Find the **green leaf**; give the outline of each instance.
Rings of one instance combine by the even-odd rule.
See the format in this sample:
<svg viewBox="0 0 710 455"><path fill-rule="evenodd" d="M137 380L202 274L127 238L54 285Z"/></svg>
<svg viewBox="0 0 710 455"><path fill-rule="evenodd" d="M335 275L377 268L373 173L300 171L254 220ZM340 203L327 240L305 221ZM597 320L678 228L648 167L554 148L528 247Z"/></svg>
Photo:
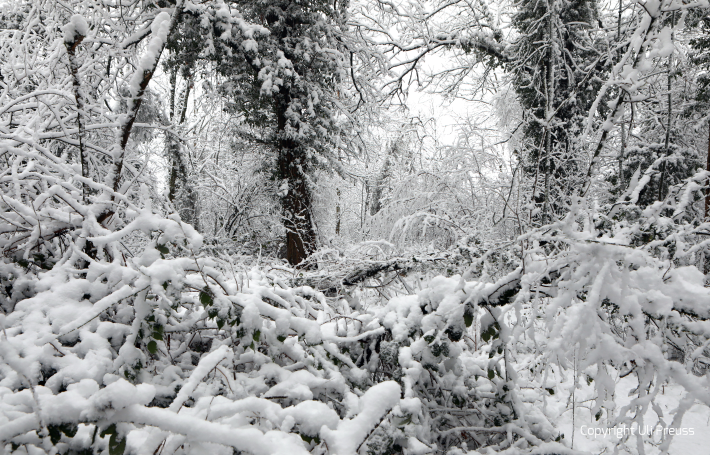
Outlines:
<svg viewBox="0 0 710 455"><path fill-rule="evenodd" d="M74 424L66 423L68 424L60 425L60 430L67 436L71 438L75 436L78 430L78 425Z"/></svg>
<svg viewBox="0 0 710 455"><path fill-rule="evenodd" d="M599 410L595 415L596 422L597 420L598 422L601 417L602 415L602 410Z"/></svg>
<svg viewBox="0 0 710 455"><path fill-rule="evenodd" d="M202 291L201 291L199 295L200 301L204 306L209 306L213 304L213 298L208 292Z"/></svg>
<svg viewBox="0 0 710 455"><path fill-rule="evenodd" d="M158 326L154 326L153 331L152 337L156 340L163 341L163 337L164 329L162 325L156 325Z"/></svg>
<svg viewBox="0 0 710 455"><path fill-rule="evenodd" d="M225 323L225 320L223 319L218 319L217 322L218 329L222 329Z"/></svg>
<svg viewBox="0 0 710 455"><path fill-rule="evenodd" d="M488 379L491 380L494 378L495 374L494 370L492 369L488 369Z"/></svg>
<svg viewBox="0 0 710 455"><path fill-rule="evenodd" d="M61 440L61 433L65 434L67 437L71 438L75 436L78 430L78 425L70 423L63 423L65 424L52 425L48 425L47 427L52 444L55 445Z"/></svg>
<svg viewBox="0 0 710 455"><path fill-rule="evenodd" d="M158 244L157 246L156 244L156 249L162 254L164 255L169 254L169 249L163 244Z"/></svg>
<svg viewBox="0 0 710 455"><path fill-rule="evenodd" d="M109 455L123 455L126 445L126 438L124 438L119 441L116 433L111 435L109 442Z"/></svg>
<svg viewBox="0 0 710 455"><path fill-rule="evenodd" d="M307 435L304 435L299 433L299 435L302 439L304 441L309 444L312 442L317 445L321 442L320 438L317 436L312 437Z"/></svg>
<svg viewBox="0 0 710 455"><path fill-rule="evenodd" d="M61 440L61 433L58 425L48 425L47 427L52 444L55 445Z"/></svg>
<svg viewBox="0 0 710 455"><path fill-rule="evenodd" d="M102 438L106 436L106 435L115 434L116 432L116 425L114 424L112 424L100 433L100 437Z"/></svg>
<svg viewBox="0 0 710 455"><path fill-rule="evenodd" d="M554 389L552 388L546 388L547 392L551 395L554 395L555 393Z"/></svg>
<svg viewBox="0 0 710 455"><path fill-rule="evenodd" d="M277 340L280 342L284 342L285 341L287 337L282 335L278 335L280 336L277 336Z"/></svg>
<svg viewBox="0 0 710 455"><path fill-rule="evenodd" d="M257 342L259 342L260 338L260 332L261 331L257 330L253 333L253 340Z"/></svg>
<svg viewBox="0 0 710 455"><path fill-rule="evenodd" d="M469 327L472 325L473 321L473 313L469 312L470 311L465 311L464 316L465 327Z"/></svg>
<svg viewBox="0 0 710 455"><path fill-rule="evenodd" d="M147 348L151 354L156 354L157 352L157 345L156 341L152 340L147 344Z"/></svg>

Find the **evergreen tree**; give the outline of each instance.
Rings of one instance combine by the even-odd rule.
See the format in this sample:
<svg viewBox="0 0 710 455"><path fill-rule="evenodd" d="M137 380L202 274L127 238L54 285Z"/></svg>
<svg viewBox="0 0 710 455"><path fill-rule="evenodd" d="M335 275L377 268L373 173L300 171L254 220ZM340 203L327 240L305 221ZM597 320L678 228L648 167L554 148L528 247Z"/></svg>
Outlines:
<svg viewBox="0 0 710 455"><path fill-rule="evenodd" d="M246 20L263 28L261 32L252 34L253 39L226 41L227 45L217 48L215 54L217 71L226 79L220 90L229 100L228 110L243 116L245 123L261 131L261 139L273 152L265 165L279 185L279 194L286 234L286 258L293 265L299 264L315 249L317 235L312 213L312 191L316 170L337 167L337 152L343 111L340 107L345 63L340 37L343 11L347 5L318 0L306 1L281 0L277 1L237 2L233 3ZM228 32L216 25L220 35Z"/></svg>
<svg viewBox="0 0 710 455"><path fill-rule="evenodd" d="M512 22L519 35L513 46L507 68L513 74L513 83L527 118L524 131L526 148L522 158L524 170L533 181L535 202L543 205L543 222L550 222L552 213L562 209L563 202L575 186L580 171L579 140L583 124L599 87L599 75L604 69L604 60L599 51L593 35L599 19L596 2L592 0L551 0L545 1L525 0L520 3Z"/></svg>
<svg viewBox="0 0 710 455"><path fill-rule="evenodd" d="M698 34L689 42L693 51L691 57L691 63L702 69L696 80L696 90L693 102L688 112L695 117L699 116L705 119L708 126L708 141L706 169L710 171L710 16L706 10L693 10L689 15L689 25L696 28ZM706 192L704 214L705 221L710 214L710 188Z"/></svg>

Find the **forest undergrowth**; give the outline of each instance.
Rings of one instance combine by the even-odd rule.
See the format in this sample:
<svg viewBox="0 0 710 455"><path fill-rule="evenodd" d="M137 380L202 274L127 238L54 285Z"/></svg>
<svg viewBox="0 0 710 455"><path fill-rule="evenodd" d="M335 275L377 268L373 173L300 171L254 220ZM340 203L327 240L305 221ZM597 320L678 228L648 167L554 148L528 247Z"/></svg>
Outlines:
<svg viewBox="0 0 710 455"><path fill-rule="evenodd" d="M710 159L704 171L699 149L707 122L707 2L619 1L618 12L590 0L514 3L500 10L483 2L446 2L425 15L428 5L309 1L135 1L117 2L24 0L0 5L0 455L170 455L174 454L247 455L677 454L710 407ZM454 145L442 145L429 122L391 120L385 112L406 96L406 81L498 107L496 128L469 116ZM456 66L433 75L421 68L425 55L441 51ZM584 428L606 432L604 438L582 438Z"/></svg>
<svg viewBox="0 0 710 455"><path fill-rule="evenodd" d="M667 201L641 211L627 203L612 219L578 205L564 220L529 233L501 249L465 242L441 257L385 257L382 244L361 246L361 259L330 265L328 272L235 261L200 254L201 236L178 219L155 214L147 201L131 206L132 218L121 230L89 238L93 244L114 256L112 261L94 261L77 247L19 249L16 259L2 262L2 423L0 433L6 451L61 453L223 453L462 453L472 450L506 453L570 453L571 439L556 427L564 416L550 412L550 403L564 402L567 413L584 403L587 420L601 427L679 426L684 413L697 401L710 405L707 382L708 342L707 314L710 302L702 273L694 266L706 226L682 223L684 204L707 176L703 171L675 189ZM655 404L666 384L679 384L685 390L676 410L665 416ZM668 450L672 437L653 442L641 436L624 435L610 447ZM617 383L628 376L637 384L627 405L617 408ZM49 207L41 207L34 219L16 213L15 222L57 222ZM325 287L316 285L324 275L332 278ZM143 238L142 249L126 239ZM132 249L134 256L129 258L118 248ZM658 413L645 421L648 409Z"/></svg>

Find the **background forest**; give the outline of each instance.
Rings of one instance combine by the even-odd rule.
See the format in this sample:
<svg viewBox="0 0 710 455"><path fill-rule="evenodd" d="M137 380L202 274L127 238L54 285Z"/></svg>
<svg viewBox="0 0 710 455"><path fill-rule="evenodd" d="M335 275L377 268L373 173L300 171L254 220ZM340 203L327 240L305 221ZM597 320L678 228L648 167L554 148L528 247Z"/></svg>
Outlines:
<svg viewBox="0 0 710 455"><path fill-rule="evenodd" d="M4 0L0 8L0 454L245 454L414 455L439 454L687 454L707 452L710 403L710 5L706 0L331 0Z"/></svg>

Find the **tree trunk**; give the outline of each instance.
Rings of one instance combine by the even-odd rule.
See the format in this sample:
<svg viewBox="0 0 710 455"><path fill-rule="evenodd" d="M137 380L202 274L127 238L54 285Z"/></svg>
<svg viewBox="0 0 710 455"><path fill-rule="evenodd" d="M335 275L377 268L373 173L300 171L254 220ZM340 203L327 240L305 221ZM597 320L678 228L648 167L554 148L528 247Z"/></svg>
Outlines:
<svg viewBox="0 0 710 455"><path fill-rule="evenodd" d="M168 182L168 199L175 204L177 210L183 221L198 229L197 196L189 182L187 166L181 152L180 144L172 133L166 133L167 155L169 162L170 170ZM176 101L177 81L177 70L173 70L170 79L171 88L170 97L170 119L174 127L183 124L186 114L187 104L192 86L192 81L188 81L185 90Z"/></svg>
<svg viewBox="0 0 710 455"><path fill-rule="evenodd" d="M76 34L72 42L69 43L65 42L66 47L69 60L77 112L78 141L79 157L81 168L81 174L84 179L89 179L89 160L84 145L85 127L83 119L84 111L84 100L83 100L81 83L79 75L79 65L76 59L76 50L78 46L83 40L84 36ZM82 183L82 192L83 196L82 200L86 205L89 199L90 189L86 183Z"/></svg>
<svg viewBox="0 0 710 455"><path fill-rule="evenodd" d="M710 213L710 178L707 182L708 188L706 188L705 204L704 221L708 221L708 217ZM706 170L710 171L710 121L708 124L708 152L706 166Z"/></svg>
<svg viewBox="0 0 710 455"><path fill-rule="evenodd" d="M551 218L550 209L550 186L551 170L552 136L551 125L554 109L555 83L554 77L555 71L555 46L553 38L553 25L554 15L551 10L548 19L548 29L550 44L549 42L550 50L547 71L547 80L545 84L546 103L545 114L546 125L545 138L545 171L544 180L545 190L543 208L543 217L542 221L543 225L549 223ZM551 3L548 3L548 9L552 10Z"/></svg>
<svg viewBox="0 0 710 455"><path fill-rule="evenodd" d="M290 101L290 94L284 90L276 98L276 110L278 122L278 169L280 180L288 185L287 193L281 196L282 213L286 232L286 258L291 265L298 265L310 255L315 249L316 235L311 215L312 200L307 181L308 162L304 150L292 139L286 136L287 119L286 114Z"/></svg>
<svg viewBox="0 0 710 455"><path fill-rule="evenodd" d="M340 235L341 225L341 193L339 188L337 188L336 191L337 196L336 211L336 218L335 233L336 235Z"/></svg>
<svg viewBox="0 0 710 455"><path fill-rule="evenodd" d="M707 187L705 191L705 205L704 216L703 221L709 221L710 209L710 177L706 183ZM710 250L706 249L704 255L704 274L707 275L710 273ZM708 122L708 151L706 165L706 170L710 172L710 122Z"/></svg>
<svg viewBox="0 0 710 455"><path fill-rule="evenodd" d="M672 124L672 96L671 92L672 84L672 56L670 56L668 66L667 89L668 90L667 97L668 102L667 113L667 124L664 145L666 159L670 154L670 135ZM661 164L658 196L658 200L661 201L665 198L665 193L664 189L666 177L666 169L667 165L665 159Z"/></svg>

